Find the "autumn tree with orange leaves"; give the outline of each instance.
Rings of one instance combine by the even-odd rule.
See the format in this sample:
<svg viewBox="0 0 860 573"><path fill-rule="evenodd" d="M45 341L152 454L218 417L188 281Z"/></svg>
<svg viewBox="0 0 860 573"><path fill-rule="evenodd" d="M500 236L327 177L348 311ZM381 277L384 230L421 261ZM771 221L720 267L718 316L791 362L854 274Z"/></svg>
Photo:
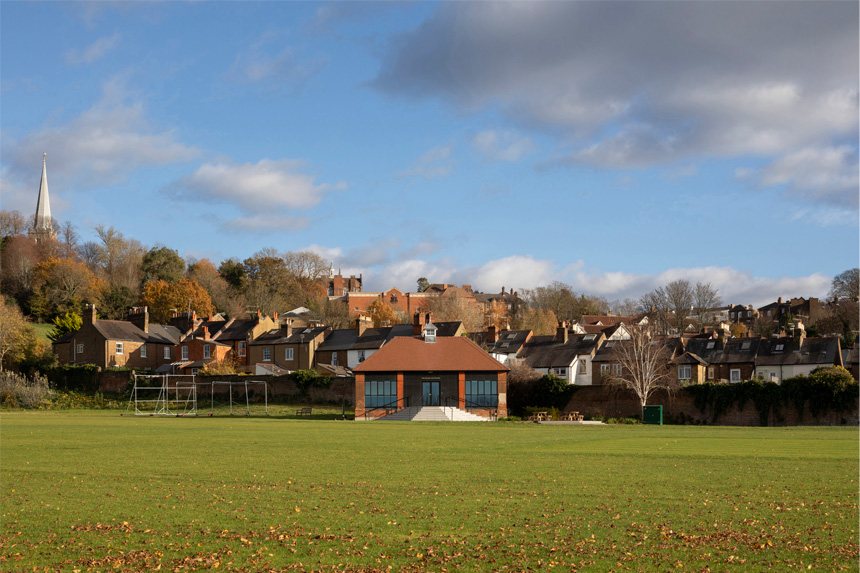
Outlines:
<svg viewBox="0 0 860 573"><path fill-rule="evenodd" d="M207 316L213 314L215 310L209 293L194 280L183 278L176 282L172 283L162 280L149 281L145 286L140 301L142 305L148 306L151 320L157 323L167 323L175 311L183 312L189 309L202 316Z"/></svg>

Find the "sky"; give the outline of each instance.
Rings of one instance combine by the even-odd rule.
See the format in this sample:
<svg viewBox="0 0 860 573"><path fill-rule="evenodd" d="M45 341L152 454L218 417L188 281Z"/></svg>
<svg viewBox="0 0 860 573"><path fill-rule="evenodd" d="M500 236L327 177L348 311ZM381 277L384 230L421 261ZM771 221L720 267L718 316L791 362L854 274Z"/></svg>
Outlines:
<svg viewBox="0 0 860 573"><path fill-rule="evenodd" d="M725 303L762 305L779 297L826 296L833 276L858 264L858 52L858 2L177 2L3 2L0 8L0 207L30 216L35 210L44 152L53 216L74 223L83 241L95 240L95 226L111 226L148 246L164 245L194 259L244 259L264 248L317 252L346 274L363 274L365 290L414 289L419 277L495 292L565 282L581 292L613 299L636 298L674 279L712 283Z"/></svg>

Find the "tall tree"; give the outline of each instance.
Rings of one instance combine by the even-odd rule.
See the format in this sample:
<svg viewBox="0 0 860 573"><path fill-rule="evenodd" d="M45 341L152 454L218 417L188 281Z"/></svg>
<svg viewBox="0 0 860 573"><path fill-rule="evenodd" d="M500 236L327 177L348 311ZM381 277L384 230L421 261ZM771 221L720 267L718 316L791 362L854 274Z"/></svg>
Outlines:
<svg viewBox="0 0 860 573"><path fill-rule="evenodd" d="M424 292L431 285L426 277L420 277L417 281L417 292Z"/></svg>
<svg viewBox="0 0 860 573"><path fill-rule="evenodd" d="M672 353L665 340L657 338L653 326L634 329L629 340L620 341L613 346L613 359L621 365L621 374L613 377L613 381L631 390L639 399L644 415L644 408L653 394L660 389L672 390L673 375L668 365Z"/></svg>
<svg viewBox="0 0 860 573"><path fill-rule="evenodd" d="M162 280L154 280L147 283L141 296L141 304L148 306L151 319L157 323L167 323L175 312L181 312L189 309L202 316L208 316L215 312L208 292L195 281L183 278L173 284Z"/></svg>
<svg viewBox="0 0 860 573"><path fill-rule="evenodd" d="M161 247L154 247L142 256L140 271L141 270L143 283L153 280L163 280L169 282L176 282L182 277L185 270L185 263L175 250L163 246Z"/></svg>
<svg viewBox="0 0 860 573"><path fill-rule="evenodd" d="M383 301L379 300L374 300L368 308L369 315L375 328L390 326L394 325L397 321L392 307Z"/></svg>
<svg viewBox="0 0 860 573"><path fill-rule="evenodd" d="M21 358L34 337L31 327L22 313L15 305L8 302L4 297L0 296L0 372L11 363L17 362Z"/></svg>
<svg viewBox="0 0 860 573"><path fill-rule="evenodd" d="M512 323L513 330L531 330L534 335L548 335L555 334L558 321L552 310L546 309L537 309L526 307Z"/></svg>
<svg viewBox="0 0 860 573"><path fill-rule="evenodd" d="M10 211L4 210L0 210L0 239L4 239L26 233L28 227L26 219L19 211L15 210Z"/></svg>
<svg viewBox="0 0 860 573"><path fill-rule="evenodd" d="M77 259L79 256L78 246L79 236L75 227L70 221L65 221L60 227L58 232L59 244L59 253L62 258Z"/></svg>
<svg viewBox="0 0 860 573"><path fill-rule="evenodd" d="M83 313L84 303L97 301L107 284L98 278L83 264L71 259L53 257L36 266L34 270L33 288L34 292L31 304L31 313L45 320L63 312Z"/></svg>
<svg viewBox="0 0 860 573"><path fill-rule="evenodd" d="M722 305L722 301L716 289L712 287L710 283L697 282L694 290L693 299L693 303L694 313L700 326L709 326L716 323L716 313L712 310Z"/></svg>
<svg viewBox="0 0 860 573"><path fill-rule="evenodd" d="M833 278L829 295L830 299L842 299L857 300L860 295L860 268L853 268L843 272Z"/></svg>
<svg viewBox="0 0 860 573"><path fill-rule="evenodd" d="M95 253L97 262L103 274L103 278L112 286L125 286L136 291L140 288L140 266L145 250L139 241L132 239L128 239L120 232L113 227L106 228L102 225L95 228L99 240Z"/></svg>
<svg viewBox="0 0 860 573"><path fill-rule="evenodd" d="M32 295L34 270L39 263L39 253L35 243L24 235L15 235L4 241L2 252L2 265L0 265L0 283L3 293L13 297L21 308L28 309L30 299Z"/></svg>
<svg viewBox="0 0 860 573"><path fill-rule="evenodd" d="M217 311L226 313L232 317L240 316L245 309L245 303L242 295L223 278L212 262L207 259L203 259L199 261L189 262L186 277L196 281L208 292Z"/></svg>
<svg viewBox="0 0 860 573"><path fill-rule="evenodd" d="M242 290L250 310L259 310L267 315L273 312L279 312L299 306L304 302L301 289L283 259L272 249L264 249L243 261L244 275L242 279Z"/></svg>
<svg viewBox="0 0 860 573"><path fill-rule="evenodd" d="M326 296L321 296L309 301L308 308L312 311L320 315L322 324L329 326L333 329L338 329L349 328L351 321L348 311L347 305L341 300L331 300Z"/></svg>

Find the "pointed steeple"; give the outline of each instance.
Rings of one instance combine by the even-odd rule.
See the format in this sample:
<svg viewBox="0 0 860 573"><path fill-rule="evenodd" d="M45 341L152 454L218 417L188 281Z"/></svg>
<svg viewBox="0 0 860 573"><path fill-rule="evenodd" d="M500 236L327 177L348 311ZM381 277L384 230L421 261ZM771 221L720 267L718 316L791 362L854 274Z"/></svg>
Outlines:
<svg viewBox="0 0 860 573"><path fill-rule="evenodd" d="M56 233L53 228L53 224L50 207L49 193L46 170L46 152L43 155L43 167L42 171L36 212L33 227L29 232L29 236L38 242L45 238L56 239Z"/></svg>

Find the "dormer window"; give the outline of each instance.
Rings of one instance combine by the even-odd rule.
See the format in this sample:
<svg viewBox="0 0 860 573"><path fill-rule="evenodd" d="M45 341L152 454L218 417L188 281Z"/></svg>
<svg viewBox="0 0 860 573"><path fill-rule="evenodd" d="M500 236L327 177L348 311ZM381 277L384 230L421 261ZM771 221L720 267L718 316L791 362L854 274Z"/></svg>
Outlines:
<svg viewBox="0 0 860 573"><path fill-rule="evenodd" d="M426 343L435 343L436 339L437 327L431 323L427 323L423 330L424 339Z"/></svg>
<svg viewBox="0 0 860 573"><path fill-rule="evenodd" d="M706 349L713 349L715 346L715 342L713 341L709 341L706 346Z"/></svg>
<svg viewBox="0 0 860 573"><path fill-rule="evenodd" d="M780 352L783 351L784 347L784 344L776 344L774 348L775 353L776 352Z"/></svg>

